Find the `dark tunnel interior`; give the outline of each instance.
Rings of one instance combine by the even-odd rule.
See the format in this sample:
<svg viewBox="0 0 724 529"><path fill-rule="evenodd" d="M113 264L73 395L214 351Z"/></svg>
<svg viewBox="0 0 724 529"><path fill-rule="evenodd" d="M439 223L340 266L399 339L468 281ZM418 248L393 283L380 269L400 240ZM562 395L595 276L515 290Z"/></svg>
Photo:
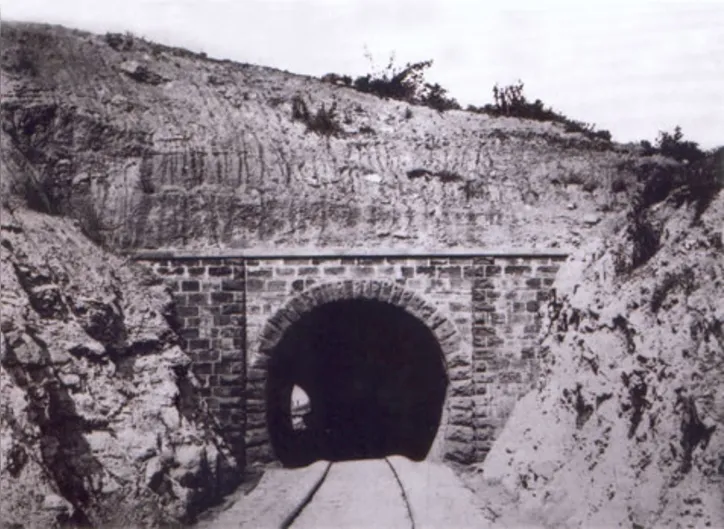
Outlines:
<svg viewBox="0 0 724 529"><path fill-rule="evenodd" d="M336 461L382 457L398 453L415 460L424 459L432 444L439 425L448 381L440 347L431 330L419 320L402 309L387 303L371 300L343 300L321 305L305 315L288 329L272 353L267 380L267 418L271 444L276 455L284 466L295 467L307 465L319 459ZM304 429L293 429L291 400L292 388L296 385L308 395L310 406L303 417Z"/></svg>

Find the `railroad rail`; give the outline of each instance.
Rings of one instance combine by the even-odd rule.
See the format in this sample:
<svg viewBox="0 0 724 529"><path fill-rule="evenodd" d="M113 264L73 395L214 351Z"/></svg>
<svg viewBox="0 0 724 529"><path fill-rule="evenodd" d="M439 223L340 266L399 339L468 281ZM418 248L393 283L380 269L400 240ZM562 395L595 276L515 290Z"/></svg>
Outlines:
<svg viewBox="0 0 724 529"><path fill-rule="evenodd" d="M295 469L277 469L267 471L257 487L212 521L197 527L197 529L301 529L352 528L437 529L442 527L454 529L488 527L490 523L475 506L475 498L450 469L444 465L426 462L414 462L401 456L391 456L386 458L337 462L319 461L307 467Z"/></svg>

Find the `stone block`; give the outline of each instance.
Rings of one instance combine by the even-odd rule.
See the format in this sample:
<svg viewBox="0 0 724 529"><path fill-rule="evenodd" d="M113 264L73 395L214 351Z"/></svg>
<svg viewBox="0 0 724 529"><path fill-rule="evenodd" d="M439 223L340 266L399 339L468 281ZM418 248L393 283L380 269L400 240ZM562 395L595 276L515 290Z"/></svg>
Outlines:
<svg viewBox="0 0 724 529"><path fill-rule="evenodd" d="M259 428L255 429L251 429L247 430L245 438L245 443L248 448L260 445L264 443L268 443L269 439L268 432L266 428Z"/></svg>
<svg viewBox="0 0 724 529"><path fill-rule="evenodd" d="M433 277L435 274L435 267L433 266L418 266L414 269L417 275L422 275L430 277Z"/></svg>
<svg viewBox="0 0 724 529"><path fill-rule="evenodd" d="M520 356L524 359L528 359L535 358L536 347L523 347L520 352Z"/></svg>
<svg viewBox="0 0 724 529"><path fill-rule="evenodd" d="M455 425L447 428L446 433L446 440L450 441L454 441L462 443L472 443L475 438L475 431L471 424L468 425Z"/></svg>
<svg viewBox="0 0 724 529"><path fill-rule="evenodd" d="M243 379L239 376L243 374L244 366L243 361L221 361L214 364L213 365L214 374L221 375L236 375L235 379L241 384L243 384Z"/></svg>
<svg viewBox="0 0 724 529"><path fill-rule="evenodd" d="M244 314L244 308L242 304L238 303L232 303L226 304L221 306L221 314L223 315L240 314Z"/></svg>
<svg viewBox="0 0 724 529"><path fill-rule="evenodd" d="M297 272L297 275L302 276L314 276L319 275L320 269L319 271L319 267L315 266L309 266L307 267L300 267Z"/></svg>
<svg viewBox="0 0 724 529"><path fill-rule="evenodd" d="M473 305L473 312L487 312L491 313L496 311L496 307L486 301L478 300L474 300Z"/></svg>
<svg viewBox="0 0 724 529"><path fill-rule="evenodd" d="M510 266L505 266L505 274L515 276L529 275L532 273L532 269L530 266L518 265L514 265Z"/></svg>
<svg viewBox="0 0 724 529"><path fill-rule="evenodd" d="M210 341L207 339L192 339L187 341L187 346L189 350L195 351L207 349L210 347Z"/></svg>
<svg viewBox="0 0 724 529"><path fill-rule="evenodd" d="M185 328L179 331L179 335L184 339L189 340L196 339L200 337L199 328Z"/></svg>
<svg viewBox="0 0 724 529"><path fill-rule="evenodd" d="M457 381L451 381L450 388L451 386L451 395L460 397L465 396L472 396L474 392L474 386L473 381L469 379Z"/></svg>
<svg viewBox="0 0 724 529"><path fill-rule="evenodd" d="M359 266L352 269L352 274L358 277L370 277L374 275L375 271L374 266Z"/></svg>
<svg viewBox="0 0 724 529"><path fill-rule="evenodd" d="M469 464L473 462L475 454L475 447L473 443L467 443L451 440L446 442L445 449L444 459L450 461L462 464Z"/></svg>
<svg viewBox="0 0 724 529"><path fill-rule="evenodd" d="M192 267L188 267L188 275L192 277L201 277L205 276L206 272L206 267L200 266L194 266Z"/></svg>
<svg viewBox="0 0 724 529"><path fill-rule="evenodd" d="M250 446L247 444L245 451L246 461L248 465L261 464L265 464L274 460L273 453L269 444L264 442L263 444L256 446Z"/></svg>
<svg viewBox="0 0 724 529"><path fill-rule="evenodd" d="M199 312L199 306L186 306L180 305L182 306L176 305L176 315L180 317L194 317L198 316Z"/></svg>
<svg viewBox="0 0 724 529"><path fill-rule="evenodd" d="M528 288L537 289L541 287L541 279L539 278L530 278L526 280L526 285Z"/></svg>
<svg viewBox="0 0 724 529"><path fill-rule="evenodd" d="M460 365L452 367L448 363L448 373L447 371L449 381L453 382L462 381L467 381L470 377L470 366L469 362L465 365Z"/></svg>
<svg viewBox="0 0 724 529"><path fill-rule="evenodd" d="M438 277L453 278L458 278L462 277L462 270L460 266L449 266L447 267L440 267L438 270Z"/></svg>
<svg viewBox="0 0 724 529"><path fill-rule="evenodd" d="M233 293L229 292L211 292L210 297L211 303L219 304L230 303L234 301L234 297Z"/></svg>
<svg viewBox="0 0 724 529"><path fill-rule="evenodd" d="M508 371L499 373L498 377L498 381L502 384L510 384L512 383L519 384L523 382L523 376L521 372L517 371Z"/></svg>
<svg viewBox="0 0 724 529"><path fill-rule="evenodd" d="M204 375L211 375L214 367L214 364L210 362L196 362L192 364L192 369L193 373L197 376Z"/></svg>
<svg viewBox="0 0 724 529"><path fill-rule="evenodd" d="M218 374L219 384L221 386L242 389L244 380L236 374L222 373L215 369L215 374ZM236 395L230 395L233 396L238 396Z"/></svg>
<svg viewBox="0 0 724 529"><path fill-rule="evenodd" d="M245 288L245 281L238 279L223 279L222 282L222 291L235 292L243 292Z"/></svg>
<svg viewBox="0 0 724 529"><path fill-rule="evenodd" d="M559 269L559 265L551 265L547 266L538 266L536 269L536 273L542 276L550 277L554 276L558 273Z"/></svg>
<svg viewBox="0 0 724 529"><path fill-rule="evenodd" d="M381 286L379 294L379 301L389 302L390 299L395 287L394 284L389 282L390 281L381 282Z"/></svg>
<svg viewBox="0 0 724 529"><path fill-rule="evenodd" d="M481 392L477 391L477 389L493 383L497 381L497 374L494 373L494 366L486 362L488 369L487 371L476 370L473 376L473 381L476 388L476 394L482 394Z"/></svg>
<svg viewBox="0 0 724 529"><path fill-rule="evenodd" d="M245 283L246 283L246 292L260 292L264 290L265 285L263 280L259 279L247 279Z"/></svg>
<svg viewBox="0 0 724 529"><path fill-rule="evenodd" d="M227 266L209 266L207 270L209 276L214 277L220 277L229 276L233 273L231 267Z"/></svg>
<svg viewBox="0 0 724 529"><path fill-rule="evenodd" d="M502 271L502 270L501 266L493 265L487 265L485 268L485 276L488 277L497 277L501 275Z"/></svg>
<svg viewBox="0 0 724 529"><path fill-rule="evenodd" d="M414 277L415 273L415 269L413 267L407 266L402 266L400 270L401 274L403 278L410 278Z"/></svg>
<svg viewBox="0 0 724 529"><path fill-rule="evenodd" d="M265 290L269 292L286 292L287 288L287 282L283 280L271 280L266 282L265 286Z"/></svg>
<svg viewBox="0 0 724 529"><path fill-rule="evenodd" d="M182 292L200 292L200 285L199 281L195 280L189 280L187 281L181 281L180 285Z"/></svg>
<svg viewBox="0 0 724 529"><path fill-rule="evenodd" d="M246 279L255 278L267 279L272 277L273 273L271 269L261 268L263 269L248 269L246 273Z"/></svg>
<svg viewBox="0 0 724 529"><path fill-rule="evenodd" d="M252 400L262 400L266 398L265 383L247 383L247 387L245 389L242 394L245 398Z"/></svg>
<svg viewBox="0 0 724 529"><path fill-rule="evenodd" d="M191 327L199 327L201 324L201 319L199 318L184 318L184 327L190 328Z"/></svg>
<svg viewBox="0 0 724 529"><path fill-rule="evenodd" d="M266 421L264 415L258 414L251 414L246 417L246 425L247 429L252 430L257 429L266 428Z"/></svg>
<svg viewBox="0 0 724 529"><path fill-rule="evenodd" d="M246 399L246 408L247 416L249 421L255 420L255 418L265 421L266 405L266 401L263 399L254 400L256 399Z"/></svg>

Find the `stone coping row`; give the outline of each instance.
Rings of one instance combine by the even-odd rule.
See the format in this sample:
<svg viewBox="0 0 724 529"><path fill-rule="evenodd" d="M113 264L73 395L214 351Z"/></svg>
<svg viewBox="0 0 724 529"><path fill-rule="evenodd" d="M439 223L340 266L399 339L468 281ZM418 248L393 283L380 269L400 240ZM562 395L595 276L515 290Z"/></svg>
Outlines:
<svg viewBox="0 0 724 529"><path fill-rule="evenodd" d="M140 250L126 255L131 259L138 260L162 260L175 259L180 260L203 259L255 259L259 260L270 259L308 259L343 258L422 258L451 257L462 258L491 257L540 258L544 257L563 258L568 257L570 252L562 250L527 250L505 249L487 251L471 249L446 249L421 249L417 250L395 249L374 249L366 250L352 249L332 250L328 249L291 251L287 250L269 250L261 251L251 250L204 252L194 252L171 250L152 250L146 251Z"/></svg>

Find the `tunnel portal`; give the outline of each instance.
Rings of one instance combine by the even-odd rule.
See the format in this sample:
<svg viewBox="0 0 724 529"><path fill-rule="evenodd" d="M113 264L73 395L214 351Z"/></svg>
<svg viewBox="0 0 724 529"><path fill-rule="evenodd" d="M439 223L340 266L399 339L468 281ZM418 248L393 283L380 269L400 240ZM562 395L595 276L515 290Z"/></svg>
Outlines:
<svg viewBox="0 0 724 529"><path fill-rule="evenodd" d="M321 458L334 461L383 457L397 453L415 460L423 460L431 447L440 423L448 380L441 348L431 330L419 320L401 308L381 301L353 299L330 302L314 308L289 327L273 351L270 359L266 391L269 437L275 453L282 464L289 467L303 466ZM304 429L293 428L290 394L296 385L309 396L309 405L303 418Z"/></svg>

